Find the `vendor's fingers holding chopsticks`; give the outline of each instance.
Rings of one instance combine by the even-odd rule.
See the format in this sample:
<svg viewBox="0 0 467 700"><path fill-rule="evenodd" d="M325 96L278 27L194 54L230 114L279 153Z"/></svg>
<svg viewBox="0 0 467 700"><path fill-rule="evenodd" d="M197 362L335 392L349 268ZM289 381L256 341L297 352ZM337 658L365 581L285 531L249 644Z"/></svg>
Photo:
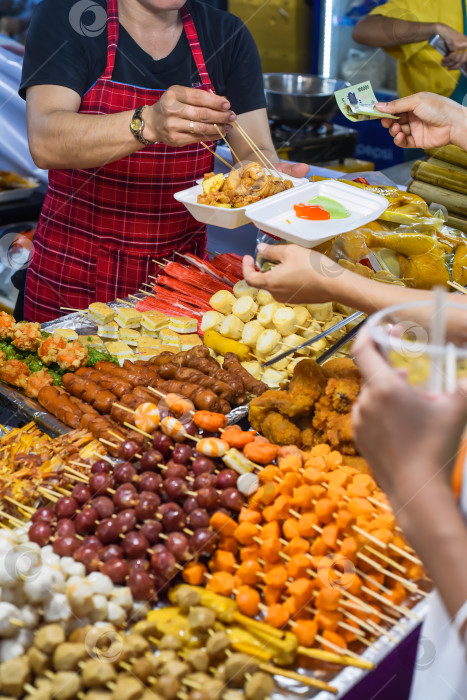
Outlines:
<svg viewBox="0 0 467 700"><path fill-rule="evenodd" d="M230 103L226 98L201 89L195 89L176 85L170 87L163 95L160 100L149 108L144 116L148 122L151 140L159 141L171 146L178 147L205 140L217 140L219 136L218 128L225 134L230 131L232 122L237 118L230 108Z"/></svg>

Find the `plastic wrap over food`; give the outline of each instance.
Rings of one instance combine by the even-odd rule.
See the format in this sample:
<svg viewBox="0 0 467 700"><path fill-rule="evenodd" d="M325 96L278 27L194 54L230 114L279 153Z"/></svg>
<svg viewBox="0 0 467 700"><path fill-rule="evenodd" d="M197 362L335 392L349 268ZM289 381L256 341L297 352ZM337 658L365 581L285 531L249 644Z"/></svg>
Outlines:
<svg viewBox="0 0 467 700"><path fill-rule="evenodd" d="M406 286L421 289L429 289L438 284L446 286L451 279L464 287L467 282L467 239L464 234L446 225L442 218L434 217L425 217L416 223L399 225L384 221L378 221L361 228L342 234L333 240L325 252L344 267L364 276L390 283L402 284Z"/></svg>

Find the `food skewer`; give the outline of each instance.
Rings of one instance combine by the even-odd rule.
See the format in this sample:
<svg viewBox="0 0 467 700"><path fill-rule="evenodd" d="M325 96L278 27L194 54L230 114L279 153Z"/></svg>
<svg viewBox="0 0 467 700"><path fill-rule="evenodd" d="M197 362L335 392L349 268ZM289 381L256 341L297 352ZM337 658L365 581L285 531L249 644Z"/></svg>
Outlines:
<svg viewBox="0 0 467 700"><path fill-rule="evenodd" d="M223 158L207 145L205 142L201 141L200 144L205 148L213 155L216 157L229 168L230 168L232 171L236 169L231 165Z"/></svg>
<svg viewBox="0 0 467 700"><path fill-rule="evenodd" d="M234 125L239 132L260 161L264 165L272 176L273 171L281 180L282 177L270 160L267 157L258 147L247 133L241 126L238 121L234 121Z"/></svg>
<svg viewBox="0 0 467 700"><path fill-rule="evenodd" d="M241 162L239 158L235 152L233 148L216 123L214 126L222 139L225 143L231 152L236 161L239 163Z"/></svg>

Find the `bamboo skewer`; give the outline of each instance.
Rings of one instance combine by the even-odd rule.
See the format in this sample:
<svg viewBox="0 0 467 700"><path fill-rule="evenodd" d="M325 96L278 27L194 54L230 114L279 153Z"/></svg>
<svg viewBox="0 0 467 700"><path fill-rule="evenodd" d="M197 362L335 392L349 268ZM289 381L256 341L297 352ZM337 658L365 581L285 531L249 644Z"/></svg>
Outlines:
<svg viewBox="0 0 467 700"><path fill-rule="evenodd" d="M232 171L236 169L231 165L223 158L207 145L205 142L201 141L201 145L209 151L210 153L216 157L228 167L229 167Z"/></svg>
<svg viewBox="0 0 467 700"><path fill-rule="evenodd" d="M240 163L240 159L239 158L225 136L223 134L221 130L216 123L214 126L218 132L220 136L230 150L232 154L236 161Z"/></svg>
<svg viewBox="0 0 467 700"><path fill-rule="evenodd" d="M266 168L271 171L274 171L279 178L282 179L282 177L273 164L267 157L264 153L262 153L251 138L239 123L235 120L234 125L246 141L253 151L263 163L266 163Z"/></svg>
<svg viewBox="0 0 467 700"><path fill-rule="evenodd" d="M464 294L467 294L467 289L461 286L459 283L455 282L448 281L447 284L452 287L456 289L458 291Z"/></svg>

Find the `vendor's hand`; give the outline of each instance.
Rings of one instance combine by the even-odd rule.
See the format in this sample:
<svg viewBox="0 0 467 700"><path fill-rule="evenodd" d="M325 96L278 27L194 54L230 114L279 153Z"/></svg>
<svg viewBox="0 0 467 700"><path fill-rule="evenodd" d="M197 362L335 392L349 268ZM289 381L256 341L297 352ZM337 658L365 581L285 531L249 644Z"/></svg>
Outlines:
<svg viewBox="0 0 467 700"><path fill-rule="evenodd" d="M333 296L328 289L329 282L334 277L343 273L343 268L329 258L313 250L303 248L297 245L273 245L259 244L258 249L259 254L268 260L280 263L271 270L264 272L256 271L254 259L250 256L245 256L243 260L243 275L248 284L254 287L268 290L277 301L285 303L316 303L329 301Z"/></svg>
<svg viewBox="0 0 467 700"><path fill-rule="evenodd" d="M462 106L444 97L430 93L423 92L387 103L378 103L375 107L381 111L400 116L398 121L383 118L381 122L384 127L389 129L390 134L394 137L394 143L400 147L409 148L421 148L425 149L442 147L450 143L460 145L465 138L466 112Z"/></svg>
<svg viewBox="0 0 467 700"><path fill-rule="evenodd" d="M226 98L203 90L174 85L168 88L159 101L142 115L147 122L149 129L144 135L151 141L158 141L173 147L180 147L201 141L218 140L220 134L214 125L218 125L224 136L232 128L231 123L237 118L230 108L230 104Z"/></svg>
<svg viewBox="0 0 467 700"><path fill-rule="evenodd" d="M303 163L297 163L277 162L273 165L278 171L283 173L289 176L299 178L304 178L308 173L310 169L310 165Z"/></svg>
<svg viewBox="0 0 467 700"><path fill-rule="evenodd" d="M467 60L467 37L463 34L459 32L447 25L441 24L438 29L438 33L444 40L449 50L449 54L443 58L442 65L449 70L458 70Z"/></svg>
<svg viewBox="0 0 467 700"><path fill-rule="evenodd" d="M449 480L467 418L467 382L461 383L453 394L431 395L407 384L404 378L383 359L365 328L359 334L352 350L363 377L364 384L353 410L353 422L356 445L359 451L367 459L381 487L387 494L395 510L399 510L426 485Z"/></svg>

